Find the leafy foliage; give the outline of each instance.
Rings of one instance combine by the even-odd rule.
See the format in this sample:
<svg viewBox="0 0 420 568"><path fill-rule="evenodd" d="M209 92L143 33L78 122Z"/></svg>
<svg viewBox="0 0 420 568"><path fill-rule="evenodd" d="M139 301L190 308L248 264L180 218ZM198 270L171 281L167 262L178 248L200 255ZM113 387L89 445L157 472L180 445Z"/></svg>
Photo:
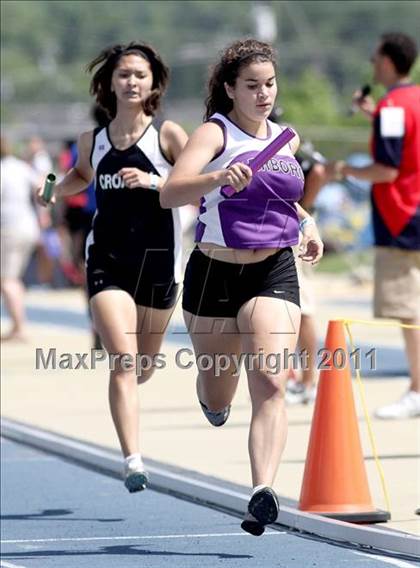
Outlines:
<svg viewBox="0 0 420 568"><path fill-rule="evenodd" d="M156 45L173 70L169 99L203 98L208 64L217 57L217 52L234 39L255 34L255 20L259 5L249 1L178 0L130 1L96 0L92 1L44 0L5 0L1 3L3 99L7 103L88 101L89 78L84 72L85 65L104 47L113 43L141 39ZM287 119L296 122L308 121L329 125L345 122L343 111L353 90L370 79L369 57L380 34L391 29L403 30L416 38L420 19L420 1L383 2L367 1L348 1L344 2L287 0L261 3L270 6L275 16L278 34L275 43L279 53L280 104L287 109ZM420 76L418 67L416 77Z"/></svg>

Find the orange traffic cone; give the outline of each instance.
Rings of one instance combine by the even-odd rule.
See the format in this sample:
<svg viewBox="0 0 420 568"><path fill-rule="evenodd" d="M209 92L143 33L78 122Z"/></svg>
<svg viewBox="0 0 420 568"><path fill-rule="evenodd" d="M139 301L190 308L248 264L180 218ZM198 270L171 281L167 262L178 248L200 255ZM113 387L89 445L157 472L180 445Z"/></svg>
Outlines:
<svg viewBox="0 0 420 568"><path fill-rule="evenodd" d="M363 458L352 389L348 352L346 346L343 321L329 321L326 341L326 353L331 355L320 374L299 505L299 509L354 523L372 523L385 522L391 518L389 512L378 510L372 504Z"/></svg>

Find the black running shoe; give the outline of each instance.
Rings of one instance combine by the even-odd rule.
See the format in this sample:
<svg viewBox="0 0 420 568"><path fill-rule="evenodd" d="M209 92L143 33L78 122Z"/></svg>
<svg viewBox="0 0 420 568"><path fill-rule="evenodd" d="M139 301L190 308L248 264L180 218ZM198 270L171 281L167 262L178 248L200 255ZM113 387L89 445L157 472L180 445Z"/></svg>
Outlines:
<svg viewBox="0 0 420 568"><path fill-rule="evenodd" d="M246 513L245 517L241 524L241 528L245 531L255 536L260 536L264 533L265 527L254 518L250 513Z"/></svg>
<svg viewBox="0 0 420 568"><path fill-rule="evenodd" d="M269 487L263 487L252 495L248 505L248 512L263 526L270 524L276 521L279 511L279 504L278 499L274 491Z"/></svg>
<svg viewBox="0 0 420 568"><path fill-rule="evenodd" d="M227 420L229 416L231 408L231 405L226 406L225 408L220 411L211 411L200 401L199 401L204 414L210 423L214 426L218 427L224 425Z"/></svg>

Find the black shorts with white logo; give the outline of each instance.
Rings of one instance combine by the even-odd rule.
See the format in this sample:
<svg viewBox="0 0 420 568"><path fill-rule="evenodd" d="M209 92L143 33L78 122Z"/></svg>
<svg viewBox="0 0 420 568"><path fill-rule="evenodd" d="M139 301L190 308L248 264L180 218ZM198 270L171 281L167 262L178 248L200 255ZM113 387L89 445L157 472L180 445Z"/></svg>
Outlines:
<svg viewBox="0 0 420 568"><path fill-rule="evenodd" d="M195 315L209 317L236 317L242 305L249 300L255 297L271 297L288 301L300 306L299 287L293 251L290 247L282 249L274 254L259 262L247 264L237 264L211 259L196 246L191 255L186 268L183 293L183 309Z"/></svg>
<svg viewBox="0 0 420 568"><path fill-rule="evenodd" d="M150 251L137 251L135 259L130 260L118 258L113 255L100 250L96 244L88 246L88 252L86 264L88 296L92 298L95 294L105 290L123 290L130 294L137 305L162 309L167 309L176 305L178 286L175 282L173 274L173 261L170 254L162 251L162 258L159 258L159 251L153 251L154 254L150 255Z"/></svg>

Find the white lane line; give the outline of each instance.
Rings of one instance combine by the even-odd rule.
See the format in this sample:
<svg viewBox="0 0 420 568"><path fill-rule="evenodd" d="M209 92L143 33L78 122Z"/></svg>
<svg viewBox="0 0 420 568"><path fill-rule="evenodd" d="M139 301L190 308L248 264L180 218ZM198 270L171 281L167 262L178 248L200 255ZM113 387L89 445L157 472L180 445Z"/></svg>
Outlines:
<svg viewBox="0 0 420 568"><path fill-rule="evenodd" d="M368 558L372 558L386 563L391 564L400 568L417 568L418 564L415 564L397 559L386 557L381 555L369 554L355 551L354 554L360 555Z"/></svg>
<svg viewBox="0 0 420 568"><path fill-rule="evenodd" d="M0 567L9 568L25 568L24 566L20 565L18 565L3 561L0 561Z"/></svg>
<svg viewBox="0 0 420 568"><path fill-rule="evenodd" d="M253 536L245 532L236 532L234 533L213 533L191 534L156 535L144 536L135 535L131 536L113 536L83 537L61 538L29 539L16 539L1 540L1 544L19 544L38 543L61 542L78 542L99 541L122 540L144 540L167 539L198 538L236 537L237 536ZM281 535L286 534L286 531L267 531L263 536Z"/></svg>

